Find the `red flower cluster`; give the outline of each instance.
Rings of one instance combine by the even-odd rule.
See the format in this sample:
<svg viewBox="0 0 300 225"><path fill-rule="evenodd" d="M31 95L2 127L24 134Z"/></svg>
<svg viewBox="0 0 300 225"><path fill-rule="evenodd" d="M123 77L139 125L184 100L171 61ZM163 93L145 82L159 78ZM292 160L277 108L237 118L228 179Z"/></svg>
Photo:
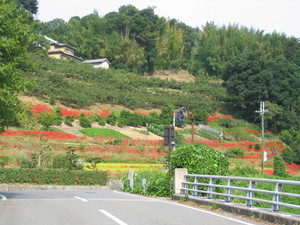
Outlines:
<svg viewBox="0 0 300 225"><path fill-rule="evenodd" d="M140 110L135 110L135 113L143 115L148 115L150 113Z"/></svg>
<svg viewBox="0 0 300 225"><path fill-rule="evenodd" d="M76 140L80 139L80 138L72 134L60 132L44 131L16 131L6 130L6 131L0 134L0 135L5 136L26 136L35 137L39 138L43 136L43 137L52 139L67 140Z"/></svg>
<svg viewBox="0 0 300 225"><path fill-rule="evenodd" d="M250 129L246 132L257 134L260 134L260 131L254 129Z"/></svg>
<svg viewBox="0 0 300 225"><path fill-rule="evenodd" d="M222 143L218 141L214 141L204 140L197 139L196 141L204 144L212 148L221 149L228 148L239 147L245 150L253 150L253 147L257 144L254 142L246 141L236 142L226 143ZM185 140L183 141L187 142L189 141Z"/></svg>
<svg viewBox="0 0 300 225"><path fill-rule="evenodd" d="M217 115L213 116L209 116L208 119L209 122L214 122L220 119L237 119L232 115L224 115L220 116Z"/></svg>
<svg viewBox="0 0 300 225"><path fill-rule="evenodd" d="M300 171L300 165L295 164L291 164L285 163L286 167L291 170L293 170Z"/></svg>
<svg viewBox="0 0 300 225"><path fill-rule="evenodd" d="M272 176L274 175L274 170L270 169L264 169L264 171L267 175Z"/></svg>
<svg viewBox="0 0 300 225"><path fill-rule="evenodd" d="M111 113L107 110L101 110L101 112L97 112L78 110L71 110L66 108L62 108L61 111L61 112L64 117L69 116L73 116L76 118L80 117L81 114L89 115L94 114L98 114L102 117L105 117ZM37 116L41 113L53 113L53 110L48 107L48 106L40 104L36 104L29 108L33 114L34 117L39 117Z"/></svg>
<svg viewBox="0 0 300 225"><path fill-rule="evenodd" d="M30 109L33 114L33 117L39 117L37 116L41 113L53 113L53 110L48 107L45 105L39 104L37 104L31 107L29 107L29 111Z"/></svg>

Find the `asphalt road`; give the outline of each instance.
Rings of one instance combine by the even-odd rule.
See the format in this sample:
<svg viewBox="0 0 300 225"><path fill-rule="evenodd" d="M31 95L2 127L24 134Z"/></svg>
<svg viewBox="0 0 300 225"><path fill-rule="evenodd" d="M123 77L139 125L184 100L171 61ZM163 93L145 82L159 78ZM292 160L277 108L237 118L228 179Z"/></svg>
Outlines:
<svg viewBox="0 0 300 225"><path fill-rule="evenodd" d="M251 223L212 212L175 203L171 201L154 198L146 198L139 196L110 190L88 191L43 191L0 192L0 225L221 225L250 225L255 223Z"/></svg>

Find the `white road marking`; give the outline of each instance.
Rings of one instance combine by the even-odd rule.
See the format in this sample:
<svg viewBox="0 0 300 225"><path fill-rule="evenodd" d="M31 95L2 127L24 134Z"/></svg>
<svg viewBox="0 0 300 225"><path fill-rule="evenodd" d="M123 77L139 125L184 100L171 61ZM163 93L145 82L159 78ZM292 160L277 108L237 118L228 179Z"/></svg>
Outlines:
<svg viewBox="0 0 300 225"><path fill-rule="evenodd" d="M84 202L88 202L88 200L77 196L74 196L75 199L78 199Z"/></svg>
<svg viewBox="0 0 300 225"><path fill-rule="evenodd" d="M99 212L103 213L105 215L116 222L120 225L127 225L127 224L118 218L111 214L105 210L99 210Z"/></svg>
<svg viewBox="0 0 300 225"><path fill-rule="evenodd" d="M7 200L7 199L4 195L0 195L0 196L2 199L3 200Z"/></svg>

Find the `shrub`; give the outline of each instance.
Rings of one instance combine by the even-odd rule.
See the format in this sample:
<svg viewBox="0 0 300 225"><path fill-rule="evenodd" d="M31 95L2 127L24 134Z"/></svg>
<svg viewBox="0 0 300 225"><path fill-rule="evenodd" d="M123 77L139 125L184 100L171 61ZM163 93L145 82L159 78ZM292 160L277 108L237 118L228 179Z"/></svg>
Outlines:
<svg viewBox="0 0 300 225"><path fill-rule="evenodd" d="M247 166L245 167L236 167L230 170L229 172L231 176L250 177L254 177L258 176L259 173L257 169L256 170L254 166Z"/></svg>
<svg viewBox="0 0 300 225"><path fill-rule="evenodd" d="M81 114L79 120L80 126L84 128L89 128L93 127L91 125L92 121L90 119L85 116L85 114Z"/></svg>
<svg viewBox="0 0 300 225"><path fill-rule="evenodd" d="M231 128L236 126L237 124L235 121L235 120L224 118L222 118L218 120L218 123L222 126L226 128Z"/></svg>
<svg viewBox="0 0 300 225"><path fill-rule="evenodd" d="M276 156L275 155L273 159L274 161L274 175L277 176L284 177L288 176L288 173L286 171L285 165L283 160L281 156L277 155Z"/></svg>
<svg viewBox="0 0 300 225"><path fill-rule="evenodd" d="M49 104L53 106L56 104L56 100L54 95L51 95L50 97Z"/></svg>
<svg viewBox="0 0 300 225"><path fill-rule="evenodd" d="M106 122L104 118L100 117L99 117L97 121L97 123L101 126L105 126Z"/></svg>
<svg viewBox="0 0 300 225"><path fill-rule="evenodd" d="M218 151L207 146L202 144L195 145L185 145L177 148L172 152L171 161L171 167L173 172L177 168L187 168L189 173L194 174L220 175L225 175L228 171L229 162L227 158L222 154Z"/></svg>
<svg viewBox="0 0 300 225"><path fill-rule="evenodd" d="M242 149L238 148L229 148L231 149L227 149L224 155L229 158L235 158L244 156L244 151Z"/></svg>
<svg viewBox="0 0 300 225"><path fill-rule="evenodd" d="M123 190L128 192L142 194L154 196L169 197L170 195L170 180L168 175L165 171L149 170L150 171L146 170L140 172L134 176L133 185L133 189L130 188L129 183L129 179L126 177L123 181L124 185L124 189ZM142 185L142 179L146 179L146 183L144 187Z"/></svg>
<svg viewBox="0 0 300 225"><path fill-rule="evenodd" d="M97 164L101 162L102 162L102 158L98 157L88 157L90 158L86 158L86 162L91 163L85 167L88 167L86 168L93 170L97 170Z"/></svg>
<svg viewBox="0 0 300 225"><path fill-rule="evenodd" d="M114 126L116 125L117 118L116 115L112 114L108 115L106 118L106 122L111 125Z"/></svg>
<svg viewBox="0 0 300 225"><path fill-rule="evenodd" d="M35 168L38 164L38 157L36 153L31 153L31 158L29 159L22 159L21 162L21 168Z"/></svg>
<svg viewBox="0 0 300 225"><path fill-rule="evenodd" d="M0 183L25 183L48 184L73 185L106 185L108 179L107 172L103 171L94 171L72 170L68 170L46 169L30 169L18 168L20 169L12 168L0 168Z"/></svg>
<svg viewBox="0 0 300 225"><path fill-rule="evenodd" d="M296 157L296 155L292 148L288 146L286 146L283 151L282 154L282 158L283 156L284 161L291 164L295 162L294 161Z"/></svg>
<svg viewBox="0 0 300 225"><path fill-rule="evenodd" d="M54 157L52 167L56 169L62 169L75 170L79 170L83 169L83 165L81 164L79 160L79 156L75 154L75 148L70 146L66 154L67 155L57 155Z"/></svg>
<svg viewBox="0 0 300 225"><path fill-rule="evenodd" d="M65 119L65 124L71 127L73 127L72 121L73 123L74 121L74 116L66 116Z"/></svg>

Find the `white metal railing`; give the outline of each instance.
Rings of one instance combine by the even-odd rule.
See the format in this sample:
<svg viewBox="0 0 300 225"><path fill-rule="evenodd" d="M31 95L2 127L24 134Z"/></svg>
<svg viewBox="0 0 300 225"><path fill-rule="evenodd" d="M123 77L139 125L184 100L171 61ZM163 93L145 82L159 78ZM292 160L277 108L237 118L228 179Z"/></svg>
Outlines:
<svg viewBox="0 0 300 225"><path fill-rule="evenodd" d="M254 202L258 202L270 204L272 207L272 211L276 212L280 211L280 206L298 209L300 209L300 205L291 203L284 202L282 198L283 196L295 198L300 198L300 194L294 193L283 192L283 186L289 185L296 186L295 190L296 189L300 190L300 181L268 179L256 178L232 177L224 176L204 175L200 175L188 174L184 176L184 180L182 183L181 194L202 197L209 199L220 199L226 202L232 202L232 199L240 199L245 200L245 205L249 207L254 206ZM273 184L271 188L267 188L273 190L267 190L263 187L262 183L269 184ZM258 193L263 193L264 197L260 196L261 198L257 197Z"/></svg>

